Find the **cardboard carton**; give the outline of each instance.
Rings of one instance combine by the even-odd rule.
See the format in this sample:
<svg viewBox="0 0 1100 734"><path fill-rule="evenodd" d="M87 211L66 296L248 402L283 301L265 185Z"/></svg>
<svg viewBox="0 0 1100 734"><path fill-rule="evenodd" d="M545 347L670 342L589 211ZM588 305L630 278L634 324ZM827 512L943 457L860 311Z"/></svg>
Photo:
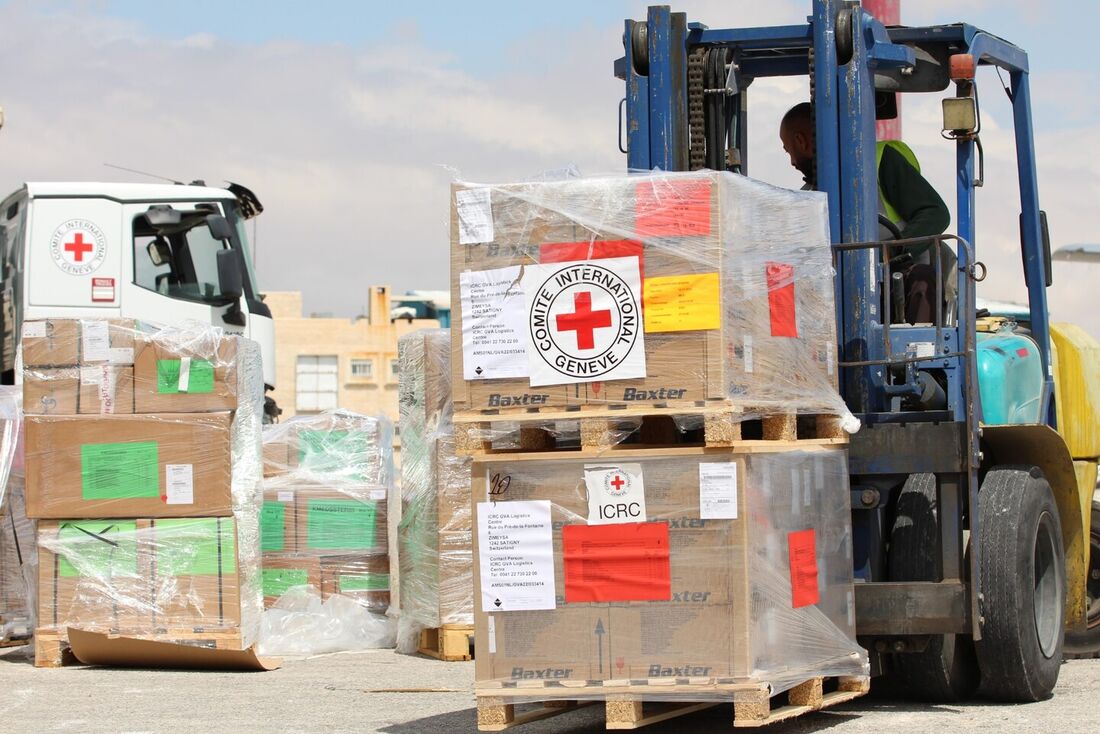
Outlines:
<svg viewBox="0 0 1100 734"><path fill-rule="evenodd" d="M326 599L333 595L340 595L354 600L371 611L382 613L390 606L390 567L388 555L383 554L363 555L333 556L322 559L321 568L321 588L322 598Z"/></svg>
<svg viewBox="0 0 1100 734"><path fill-rule="evenodd" d="M225 338L201 353L195 353L181 345L172 345L139 336L135 345L136 351L134 367L135 412L140 413L190 413L226 411L236 409L237 374L236 357L236 341L232 338Z"/></svg>
<svg viewBox="0 0 1100 734"><path fill-rule="evenodd" d="M261 547L263 554L292 554L298 552L298 537L296 504L297 490L293 485L274 484L274 486L265 486L264 498L260 517Z"/></svg>
<svg viewBox="0 0 1100 734"><path fill-rule="evenodd" d="M239 627L241 620L241 583L238 565L237 540L234 518L187 518L151 519L143 522L139 528L149 536L146 542L152 547L154 564L151 573L153 625L157 629L209 630Z"/></svg>
<svg viewBox="0 0 1100 734"><path fill-rule="evenodd" d="M322 586L321 558L296 555L265 553L262 559L261 579L263 591L265 608L273 606L289 589L300 586L311 586L320 593Z"/></svg>
<svg viewBox="0 0 1100 734"><path fill-rule="evenodd" d="M78 401L81 390L79 367L37 367L23 371L23 399L24 413L28 415L72 415L78 413Z"/></svg>
<svg viewBox="0 0 1100 734"><path fill-rule="evenodd" d="M82 366L80 369L79 414L134 414L134 402L133 365L102 365Z"/></svg>
<svg viewBox="0 0 1100 734"><path fill-rule="evenodd" d="M386 553L388 549L387 538L386 500L384 490L375 490L382 494L375 499L365 499L370 496L369 489L363 493L350 493L345 491L312 488L296 492L295 505L297 540L297 552L309 555L325 555Z"/></svg>
<svg viewBox="0 0 1100 734"><path fill-rule="evenodd" d="M232 509L231 486L230 413L90 416L28 416L26 423L26 484L28 516L33 518L188 517L228 516Z"/></svg>
<svg viewBox="0 0 1100 734"><path fill-rule="evenodd" d="M48 319L24 322L22 330L23 367L64 366L76 366L79 362L79 321L64 319Z"/></svg>

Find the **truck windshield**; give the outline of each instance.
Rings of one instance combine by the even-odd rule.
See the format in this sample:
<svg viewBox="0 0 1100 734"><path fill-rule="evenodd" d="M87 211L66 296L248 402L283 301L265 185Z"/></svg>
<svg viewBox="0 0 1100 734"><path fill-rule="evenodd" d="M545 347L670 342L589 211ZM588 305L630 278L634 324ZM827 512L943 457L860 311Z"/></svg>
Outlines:
<svg viewBox="0 0 1100 734"><path fill-rule="evenodd" d="M216 212L215 205L207 203L204 208L195 209L186 205L176 205L176 209L184 209L180 225L154 228L142 214L133 220L134 280L137 285L169 297L218 305L226 305L226 300L220 289L217 266L217 252L227 249L235 249L241 253L245 266L244 278L245 296L253 299L255 291L243 238L243 227L237 224L239 217L233 207L226 205L224 213L237 235L229 243L213 238L206 224L205 214Z"/></svg>

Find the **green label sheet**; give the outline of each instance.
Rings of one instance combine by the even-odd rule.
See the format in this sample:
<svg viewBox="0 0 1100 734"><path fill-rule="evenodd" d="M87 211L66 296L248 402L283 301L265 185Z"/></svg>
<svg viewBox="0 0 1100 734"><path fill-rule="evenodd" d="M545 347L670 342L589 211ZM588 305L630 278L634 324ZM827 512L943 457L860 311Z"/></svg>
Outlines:
<svg viewBox="0 0 1100 734"><path fill-rule="evenodd" d="M190 363L187 389L181 392L189 394L213 393L215 380L214 366L210 361L202 359L192 359ZM174 359L170 360L157 360L157 392L161 394L180 394L179 383L181 368L181 360Z"/></svg>
<svg viewBox="0 0 1100 734"><path fill-rule="evenodd" d="M81 469L82 497L86 500L127 499L134 498L156 498L160 496L160 487L158 461L158 444L154 441L93 444L82 444L81 449Z"/></svg>
<svg viewBox="0 0 1100 734"><path fill-rule="evenodd" d="M279 597L292 587L308 584L308 571L301 569L263 568L261 573L263 596L268 597Z"/></svg>
<svg viewBox="0 0 1100 734"><path fill-rule="evenodd" d="M369 473L370 447L367 435L361 431L335 430L300 430L298 435L299 443L299 466L310 472L322 474L335 474L350 480L366 481Z"/></svg>
<svg viewBox="0 0 1100 734"><path fill-rule="evenodd" d="M132 520L93 520L77 522L63 522L59 525L57 539L58 546L54 551L58 561L58 575L64 578L87 577L105 585L111 578L123 576L136 576L138 567L137 550L136 523Z"/></svg>
<svg viewBox="0 0 1100 734"><path fill-rule="evenodd" d="M151 537L155 540L157 567L159 574L177 576L218 575L220 562L220 574L234 574L236 569L234 521L230 518L182 518L157 520Z"/></svg>
<svg viewBox="0 0 1100 734"><path fill-rule="evenodd" d="M340 593L348 592L371 591L389 591L389 574L375 573L349 573L340 575L339 582Z"/></svg>
<svg viewBox="0 0 1100 734"><path fill-rule="evenodd" d="M374 503L361 502L356 500L315 499L307 501L306 547L313 549L346 550L366 550L373 547L375 538L376 509Z"/></svg>
<svg viewBox="0 0 1100 734"><path fill-rule="evenodd" d="M286 508L284 503L278 502L265 501L262 506L260 517L261 537L261 548L263 552L285 550L286 526Z"/></svg>

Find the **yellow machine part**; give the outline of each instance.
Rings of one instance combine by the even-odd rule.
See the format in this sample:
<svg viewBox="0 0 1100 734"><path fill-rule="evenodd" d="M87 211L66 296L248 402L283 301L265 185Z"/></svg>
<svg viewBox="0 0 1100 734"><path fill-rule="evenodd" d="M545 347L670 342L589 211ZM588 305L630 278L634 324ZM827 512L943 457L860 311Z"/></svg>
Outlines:
<svg viewBox="0 0 1100 734"><path fill-rule="evenodd" d="M1051 342L1055 352L1054 367L1056 406L1059 433L1063 436L1074 461L1100 458L1100 344L1079 326L1067 323L1051 324Z"/></svg>

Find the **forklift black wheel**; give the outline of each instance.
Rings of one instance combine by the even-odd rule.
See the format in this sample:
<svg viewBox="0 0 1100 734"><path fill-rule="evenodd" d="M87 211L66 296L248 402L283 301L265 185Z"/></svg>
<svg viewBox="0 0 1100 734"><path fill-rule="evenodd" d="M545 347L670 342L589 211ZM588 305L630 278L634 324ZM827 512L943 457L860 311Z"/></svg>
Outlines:
<svg viewBox="0 0 1100 734"><path fill-rule="evenodd" d="M1063 654L1066 659L1100 658L1100 504L1094 501L1091 515L1090 554L1086 592L1087 604L1087 629L1082 632L1067 631L1065 635Z"/></svg>
<svg viewBox="0 0 1100 734"><path fill-rule="evenodd" d="M1062 657L1066 589L1064 554L1059 516L1049 484L1036 467L1006 467L989 470L981 486L979 496L981 594L983 615L982 638L976 645L984 693L1000 701L1024 703L1048 698L1057 682Z"/></svg>
<svg viewBox="0 0 1100 734"><path fill-rule="evenodd" d="M936 477L932 474L915 474L908 477L900 493L890 538L889 571L891 581L939 581L943 580ZM979 672L972 637L963 635L933 635L924 651L894 655L893 664L898 689L917 699L930 702L954 702L968 699L976 692L979 681Z"/></svg>

